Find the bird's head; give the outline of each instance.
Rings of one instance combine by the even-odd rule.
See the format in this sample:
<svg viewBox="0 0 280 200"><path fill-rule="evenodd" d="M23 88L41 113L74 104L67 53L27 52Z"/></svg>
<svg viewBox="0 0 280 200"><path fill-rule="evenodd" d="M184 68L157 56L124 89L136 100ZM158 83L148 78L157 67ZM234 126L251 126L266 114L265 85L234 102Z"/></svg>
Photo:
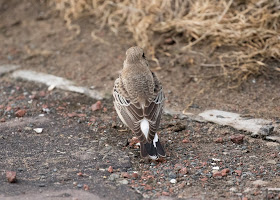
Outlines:
<svg viewBox="0 0 280 200"><path fill-rule="evenodd" d="M137 46L136 46L129 48L126 52L126 61L129 63L134 62L138 62L144 59L145 59L145 57L144 52L142 48Z"/></svg>

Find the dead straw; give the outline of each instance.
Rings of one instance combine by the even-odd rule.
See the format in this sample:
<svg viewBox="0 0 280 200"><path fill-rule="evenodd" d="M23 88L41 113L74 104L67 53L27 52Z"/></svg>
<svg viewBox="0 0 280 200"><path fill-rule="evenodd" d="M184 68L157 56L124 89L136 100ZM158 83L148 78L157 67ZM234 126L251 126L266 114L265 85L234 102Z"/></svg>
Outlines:
<svg viewBox="0 0 280 200"><path fill-rule="evenodd" d="M118 33L120 27L124 27L131 32L136 43L140 46L147 49L153 60L159 64L156 55L161 46L163 46L166 38L175 37L179 35L182 39L183 46L181 49L181 54L188 54L192 49L200 45L207 44L211 49L206 56L216 56L219 63L214 65L219 65L222 69L226 78L236 82L236 87L244 81L252 74L263 74L269 68L266 61L270 59L280 59L280 0L231 0L227 1L223 0L161 0L116 0L112 1L106 0L54 0L56 8L62 12L68 28L80 34L80 27L72 22L85 15L93 15L102 29L106 24L114 33ZM221 47L232 47L228 50L222 51L214 51ZM168 52L171 56L176 57L176 53ZM154 40L160 35L161 41ZM203 63L205 66L214 64L208 63Z"/></svg>

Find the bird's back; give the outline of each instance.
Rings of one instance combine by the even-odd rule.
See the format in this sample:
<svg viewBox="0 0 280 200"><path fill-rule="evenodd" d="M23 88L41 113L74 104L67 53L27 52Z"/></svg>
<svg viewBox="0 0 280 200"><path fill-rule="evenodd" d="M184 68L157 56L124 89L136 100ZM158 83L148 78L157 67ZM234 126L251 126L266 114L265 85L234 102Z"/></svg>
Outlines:
<svg viewBox="0 0 280 200"><path fill-rule="evenodd" d="M128 97L134 102L138 102L144 105L146 101L149 101L154 98L154 86L155 88L153 77L151 72L147 67L135 66L128 66L123 69L121 76L121 80L124 86L124 87L128 94Z"/></svg>

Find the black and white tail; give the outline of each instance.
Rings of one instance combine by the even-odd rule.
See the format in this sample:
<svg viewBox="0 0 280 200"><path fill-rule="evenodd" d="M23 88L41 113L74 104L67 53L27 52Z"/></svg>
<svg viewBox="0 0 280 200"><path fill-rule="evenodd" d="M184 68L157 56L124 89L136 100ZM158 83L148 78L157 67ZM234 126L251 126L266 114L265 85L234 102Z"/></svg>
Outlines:
<svg viewBox="0 0 280 200"><path fill-rule="evenodd" d="M142 141L140 144L140 148L141 156L144 157L145 157L149 156L152 160L156 160L160 157L166 157L165 152L159 140L157 133L156 133L154 138L152 142L148 142L144 144Z"/></svg>

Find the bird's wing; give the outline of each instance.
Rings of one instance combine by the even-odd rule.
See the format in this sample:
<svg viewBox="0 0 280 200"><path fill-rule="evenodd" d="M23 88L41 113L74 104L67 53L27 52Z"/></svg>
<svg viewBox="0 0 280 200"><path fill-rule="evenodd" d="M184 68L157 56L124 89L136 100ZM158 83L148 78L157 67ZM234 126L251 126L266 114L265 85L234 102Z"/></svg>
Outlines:
<svg viewBox="0 0 280 200"><path fill-rule="evenodd" d="M115 100L114 103L115 108L119 116L123 123L131 129L137 136L141 142L145 141L146 140L145 136L141 131L140 127L140 123L144 116L143 114L143 110L140 105L139 103L133 103L126 97L122 94L121 90L125 88L121 88L120 79L118 78L115 82L115 83L113 91L113 95Z"/></svg>
<svg viewBox="0 0 280 200"><path fill-rule="evenodd" d="M164 104L164 99L165 99L164 95L163 90L161 87L157 95L152 102L147 103L144 108L144 116L149 122L149 129L148 140L149 142L153 141L156 132L159 126L162 112Z"/></svg>
<svg viewBox="0 0 280 200"><path fill-rule="evenodd" d="M159 126L162 112L164 104L165 97L162 86L156 75L152 72L151 72L153 77L155 88L154 86L154 91L157 95L155 97L151 102L147 102L147 103L144 110L144 117L148 119L150 123L150 131L148 137L148 141L152 141L154 139L155 135L156 132Z"/></svg>
<svg viewBox="0 0 280 200"><path fill-rule="evenodd" d="M113 91L113 95L115 100L114 105L119 116L123 123L131 129L138 137L140 141L145 143L153 141L156 132L159 126L165 98L162 87L160 83L157 79L153 73L154 78L156 87L155 86L155 91L157 94L151 102L147 100L143 111L143 109L139 103L133 103L124 95L125 91L120 91L125 89L121 87L120 79L116 80ZM143 118L147 119L149 123L149 132L147 138L141 130L140 123Z"/></svg>

